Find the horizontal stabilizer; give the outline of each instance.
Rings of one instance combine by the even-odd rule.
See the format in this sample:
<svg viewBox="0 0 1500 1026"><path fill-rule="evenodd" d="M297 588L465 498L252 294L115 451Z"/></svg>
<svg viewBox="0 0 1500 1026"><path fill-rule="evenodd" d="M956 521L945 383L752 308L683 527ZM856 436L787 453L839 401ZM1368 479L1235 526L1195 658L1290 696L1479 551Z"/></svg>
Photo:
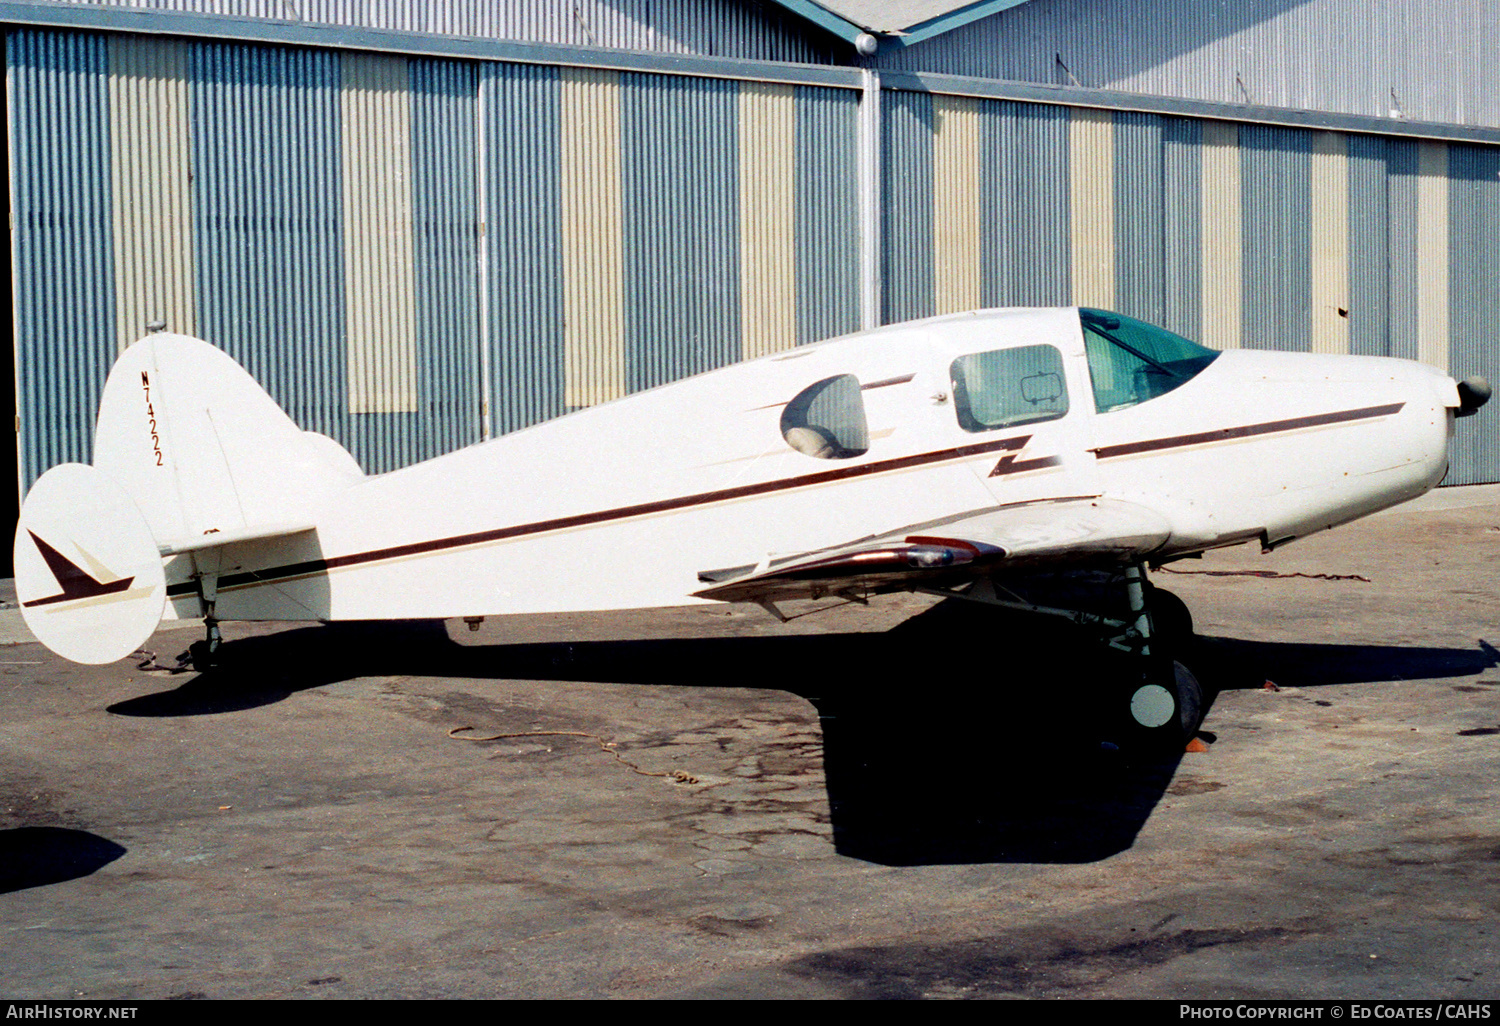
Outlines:
<svg viewBox="0 0 1500 1026"><path fill-rule="evenodd" d="M163 567L144 517L123 487L95 467L65 463L49 470L33 485L21 513L13 550L17 599L27 626L51 650L77 663L104 664L125 657L146 641L161 619L167 597Z"/></svg>
<svg viewBox="0 0 1500 1026"><path fill-rule="evenodd" d="M1013 570L1080 568L1147 555L1168 541L1171 525L1160 515L1137 504L1095 497L1048 500L998 507L908 527L835 547L774 560L755 566L700 572L699 579L714 586L695 593L695 597L727 601L760 603L844 593L864 594L924 587L950 587Z"/></svg>
<svg viewBox="0 0 1500 1026"><path fill-rule="evenodd" d="M317 526L310 522L287 522L272 524L253 525L242 528L212 531L196 537L190 537L158 543L159 552L163 557L205 550L235 543L284 537L314 531Z"/></svg>

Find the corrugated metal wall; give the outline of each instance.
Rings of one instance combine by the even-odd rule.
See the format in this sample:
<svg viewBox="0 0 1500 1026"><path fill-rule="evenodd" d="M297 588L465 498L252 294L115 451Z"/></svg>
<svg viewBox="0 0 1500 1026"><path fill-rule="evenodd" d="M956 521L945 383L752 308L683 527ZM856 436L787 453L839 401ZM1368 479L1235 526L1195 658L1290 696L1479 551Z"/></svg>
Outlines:
<svg viewBox="0 0 1500 1026"><path fill-rule="evenodd" d="M88 456L78 444L91 436L100 393L117 350L111 217L108 49L105 38L94 35L17 32L7 36L8 85L10 93L15 344L23 490L51 465Z"/></svg>
<svg viewBox="0 0 1500 1026"><path fill-rule="evenodd" d="M910 47L887 45L871 63L878 67L1119 90L1205 100L1500 127L1500 66L1493 60L1492 41L1500 35L1500 7L1488 0L1134 0L1033 0ZM855 64L854 49L768 0L369 0L60 0L78 6L157 9L309 24L333 25L575 46L822 64Z"/></svg>
<svg viewBox="0 0 1500 1026"><path fill-rule="evenodd" d="M1500 6L1489 0L1191 0L1033 0L913 46L885 48L875 62L886 68L1116 90L1203 100L1476 125L1500 126L1500 67L1494 59L1494 40L1500 37Z"/></svg>
<svg viewBox="0 0 1500 1026"><path fill-rule="evenodd" d="M571 0L563 4L553 0L62 0L84 6L142 8L259 19L580 46L821 64L853 56L851 47L821 34L808 33L804 22L769 0Z"/></svg>
<svg viewBox="0 0 1500 1026"><path fill-rule="evenodd" d="M1461 378L1473 374L1486 375L1493 383L1500 375L1497 358L1496 326L1500 324L1500 228L1500 148L1462 145L1449 146L1450 273L1448 279L1450 302L1449 372ZM1492 402L1475 415L1463 421L1450 448L1450 483L1500 482L1500 404Z"/></svg>
<svg viewBox="0 0 1500 1026"><path fill-rule="evenodd" d="M302 426L331 434L375 473L709 368L854 330L860 321L857 89L489 61L449 61L288 47L23 31L8 36L22 472L26 484L53 463L87 458L96 401L112 356L153 319L209 339L237 357ZM1400 355L1470 374L1494 358L1498 148L893 90L882 98L882 309L887 322L984 305L1087 304L1114 307L1216 345ZM1496 414L1489 410L1462 429L1451 482L1500 479Z"/></svg>
<svg viewBox="0 0 1500 1026"><path fill-rule="evenodd" d="M58 461L88 460L96 401L113 356L155 320L215 342L244 364L300 425L335 437L371 472L385 471L576 409L747 357L854 330L857 324L856 90L495 62L445 61L356 52L69 33L15 32L8 43L14 143L19 356L24 484Z"/></svg>

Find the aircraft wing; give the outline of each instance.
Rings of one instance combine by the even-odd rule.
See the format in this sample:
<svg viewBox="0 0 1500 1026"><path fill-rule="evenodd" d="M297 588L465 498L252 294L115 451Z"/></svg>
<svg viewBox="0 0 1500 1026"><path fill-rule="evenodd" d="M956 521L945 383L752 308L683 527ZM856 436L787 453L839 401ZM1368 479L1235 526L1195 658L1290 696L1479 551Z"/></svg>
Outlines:
<svg viewBox="0 0 1500 1026"><path fill-rule="evenodd" d="M699 572L699 580L712 586L694 593L696 597L737 602L765 602L845 593L866 594L922 587L950 586L1011 571L1115 565L1144 556L1164 545L1171 532L1167 519L1145 507L1124 501L1088 497L1049 500L994 507L905 528L826 549L766 560L762 564Z"/></svg>

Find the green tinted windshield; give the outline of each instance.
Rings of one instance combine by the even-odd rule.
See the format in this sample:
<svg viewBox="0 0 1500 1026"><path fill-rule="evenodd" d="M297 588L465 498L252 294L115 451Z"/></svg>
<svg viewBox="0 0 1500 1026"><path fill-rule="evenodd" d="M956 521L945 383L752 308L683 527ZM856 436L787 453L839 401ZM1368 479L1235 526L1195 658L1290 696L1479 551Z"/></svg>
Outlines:
<svg viewBox="0 0 1500 1026"><path fill-rule="evenodd" d="M1180 387L1213 362L1220 354L1156 326L1125 316L1104 311L1080 308L1080 315L1097 412L1104 413L1142 403Z"/></svg>

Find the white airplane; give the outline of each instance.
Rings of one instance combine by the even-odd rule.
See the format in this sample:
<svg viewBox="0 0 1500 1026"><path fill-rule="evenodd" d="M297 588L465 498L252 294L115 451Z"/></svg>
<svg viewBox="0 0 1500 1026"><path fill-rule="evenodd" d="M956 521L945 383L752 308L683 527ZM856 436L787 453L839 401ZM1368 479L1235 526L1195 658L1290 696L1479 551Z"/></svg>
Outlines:
<svg viewBox="0 0 1500 1026"><path fill-rule="evenodd" d="M1267 550L1421 495L1443 479L1453 418L1475 412L1490 394L1482 378L1457 382L1427 366L1395 359L1206 349L1155 326L1098 310L1069 308L988 310L882 327L710 372L560 418L391 473L368 477L334 440L301 430L231 357L204 341L158 332L121 354L102 393L92 463L51 468L27 494L15 540L16 591L27 625L51 650L74 661L99 664L128 656L166 619L204 619L209 639L193 648L206 663L216 653L220 620L319 621L464 617L668 606L716 601L755 602L778 614L782 600L912 590L1037 610L1005 588L1006 578L1029 570L1115 569L1130 603L1124 619L1053 608L1140 657L1115 698L1127 730L1176 740L1197 727L1198 685L1153 636L1146 567L1255 539ZM1191 633L1185 609L1158 591L1161 626Z"/></svg>

